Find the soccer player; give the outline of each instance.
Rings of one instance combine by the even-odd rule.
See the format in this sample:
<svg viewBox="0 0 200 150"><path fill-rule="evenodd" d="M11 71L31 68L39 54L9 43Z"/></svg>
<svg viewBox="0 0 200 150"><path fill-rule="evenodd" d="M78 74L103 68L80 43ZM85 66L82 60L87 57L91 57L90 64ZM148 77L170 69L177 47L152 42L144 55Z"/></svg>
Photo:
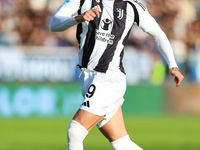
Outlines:
<svg viewBox="0 0 200 150"><path fill-rule="evenodd" d="M91 129L95 126L97 126L104 136L109 140L111 145L114 150L143 150L137 145L131 141L125 127L121 107L124 101L123 96L126 89L126 78L122 62L123 55L124 51L123 50L132 26L134 23L138 26L153 37L158 49L167 62L170 70L170 74L175 77L176 86L178 87L181 83L184 77L179 71L175 61L172 49L168 40L164 32L160 28L156 22L148 12L146 7L136 0L71 0L69 1L65 1L56 12L51 22L50 27L53 32L58 32L66 30L72 26L77 25L77 39L80 45L79 58L79 62L78 66L82 72L81 74L82 84L82 93L84 100L82 104L70 123L68 129L67 136L68 144L67 150L83 150L83 140ZM79 15L74 15L77 11Z"/></svg>

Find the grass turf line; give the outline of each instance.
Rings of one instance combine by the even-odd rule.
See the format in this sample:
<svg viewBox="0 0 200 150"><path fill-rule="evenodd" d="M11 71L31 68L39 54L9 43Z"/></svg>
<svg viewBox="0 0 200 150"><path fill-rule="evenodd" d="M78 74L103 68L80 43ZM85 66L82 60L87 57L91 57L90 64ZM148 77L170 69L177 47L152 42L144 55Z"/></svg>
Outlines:
<svg viewBox="0 0 200 150"><path fill-rule="evenodd" d="M126 127L131 139L145 150L189 150L200 150L200 119L197 117L171 117L138 117L126 116L125 121ZM0 150L62 150L66 150L66 137L67 129L70 119L64 118L29 118L25 119L17 118L0 118ZM84 150L111 150L110 144L98 130L96 127L87 136L84 142Z"/></svg>

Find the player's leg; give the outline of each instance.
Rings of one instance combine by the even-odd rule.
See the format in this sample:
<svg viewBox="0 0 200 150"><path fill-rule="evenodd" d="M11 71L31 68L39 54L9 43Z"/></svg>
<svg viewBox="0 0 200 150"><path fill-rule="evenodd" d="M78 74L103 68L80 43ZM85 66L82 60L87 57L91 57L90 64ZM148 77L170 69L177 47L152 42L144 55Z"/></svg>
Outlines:
<svg viewBox="0 0 200 150"><path fill-rule="evenodd" d="M67 137L67 150L83 150L83 141L90 130L100 121L105 117L103 116L98 116L81 109L79 109L75 115L73 119L70 123L68 128Z"/></svg>
<svg viewBox="0 0 200 150"><path fill-rule="evenodd" d="M124 120L123 118L121 106L120 106L117 111L113 116L105 125L98 129L103 133L103 134L110 142L113 149L114 150L142 150L142 148L141 148L133 142L131 140L128 135L124 124Z"/></svg>
<svg viewBox="0 0 200 150"><path fill-rule="evenodd" d="M98 116L87 111L80 109L79 109L75 115L73 119L74 120L78 122L83 126L89 131L95 126L96 126L97 123L101 121L104 117L105 116Z"/></svg>
<svg viewBox="0 0 200 150"><path fill-rule="evenodd" d="M117 111L113 116L103 127L99 128L99 129L106 138L111 142L116 140L127 135L127 133L123 119L123 116L121 112L121 107L119 107Z"/></svg>

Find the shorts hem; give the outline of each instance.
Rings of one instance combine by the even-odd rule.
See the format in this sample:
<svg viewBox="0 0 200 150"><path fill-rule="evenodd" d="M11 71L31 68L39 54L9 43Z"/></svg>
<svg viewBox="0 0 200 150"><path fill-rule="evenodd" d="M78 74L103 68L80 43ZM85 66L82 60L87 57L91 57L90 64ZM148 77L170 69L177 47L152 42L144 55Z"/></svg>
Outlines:
<svg viewBox="0 0 200 150"><path fill-rule="evenodd" d="M92 109L87 108L89 107L82 106L78 109L81 109L86 111L92 114L99 116L105 116L107 114L105 114L101 113L103 114L97 113L96 114L93 110L92 112Z"/></svg>

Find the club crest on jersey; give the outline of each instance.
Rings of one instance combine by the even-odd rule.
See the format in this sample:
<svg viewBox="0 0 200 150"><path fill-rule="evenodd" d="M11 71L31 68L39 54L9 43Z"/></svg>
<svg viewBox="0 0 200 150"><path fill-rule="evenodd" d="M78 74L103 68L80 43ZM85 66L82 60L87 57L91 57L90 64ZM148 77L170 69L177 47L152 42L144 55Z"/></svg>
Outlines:
<svg viewBox="0 0 200 150"><path fill-rule="evenodd" d="M97 3L100 3L100 0L96 0Z"/></svg>
<svg viewBox="0 0 200 150"><path fill-rule="evenodd" d="M118 13L117 19L118 18L120 21L123 17L123 15L124 13L123 14L124 11L124 10L120 8L116 8Z"/></svg>
<svg viewBox="0 0 200 150"><path fill-rule="evenodd" d="M105 20L104 18L101 22L101 24L100 24L102 29L105 30L109 30L112 26L112 21L110 19L106 18Z"/></svg>

